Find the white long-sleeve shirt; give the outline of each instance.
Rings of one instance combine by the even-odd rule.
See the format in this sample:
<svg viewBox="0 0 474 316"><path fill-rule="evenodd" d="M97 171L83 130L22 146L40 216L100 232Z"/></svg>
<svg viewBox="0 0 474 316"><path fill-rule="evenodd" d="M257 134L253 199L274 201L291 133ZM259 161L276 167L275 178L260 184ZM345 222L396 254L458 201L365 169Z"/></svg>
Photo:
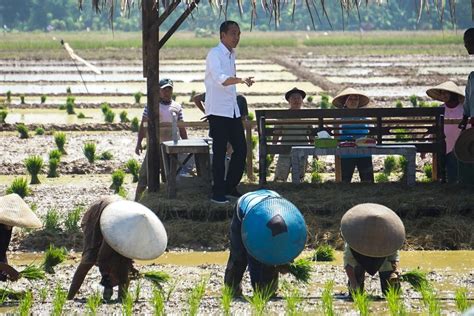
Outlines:
<svg viewBox="0 0 474 316"><path fill-rule="evenodd" d="M206 115L213 115L227 117L231 118L235 117L237 118L241 116L236 100L237 96L235 84L224 86L223 83L230 77L236 77L235 56L235 50L229 51L221 42L218 45L210 50L207 56L206 61L205 85L206 89Z"/></svg>

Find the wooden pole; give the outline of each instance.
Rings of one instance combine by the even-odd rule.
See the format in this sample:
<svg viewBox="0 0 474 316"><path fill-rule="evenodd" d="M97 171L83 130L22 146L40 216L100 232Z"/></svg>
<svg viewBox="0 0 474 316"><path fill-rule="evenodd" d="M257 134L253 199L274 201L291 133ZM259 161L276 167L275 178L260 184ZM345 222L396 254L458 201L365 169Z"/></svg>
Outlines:
<svg viewBox="0 0 474 316"><path fill-rule="evenodd" d="M159 18L159 14L158 9L159 3L152 0L142 0L143 58L145 76L147 79L147 98L148 120L147 173L148 192L157 192L159 188L160 161L158 140L160 131L155 127L159 121L159 112L155 114L155 109L159 109L159 26L157 22Z"/></svg>

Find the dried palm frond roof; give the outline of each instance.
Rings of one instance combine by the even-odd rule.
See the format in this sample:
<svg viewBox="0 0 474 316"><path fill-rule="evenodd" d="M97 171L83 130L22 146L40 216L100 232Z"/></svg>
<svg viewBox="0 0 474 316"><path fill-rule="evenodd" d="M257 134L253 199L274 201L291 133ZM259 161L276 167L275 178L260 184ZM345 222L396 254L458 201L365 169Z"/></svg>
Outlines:
<svg viewBox="0 0 474 316"><path fill-rule="evenodd" d="M326 5L327 1L336 1L334 0L260 0L259 4L262 8L274 21L277 26L281 18L280 9L285 6L291 6L294 13L298 5L306 8L314 26L315 22L314 17L321 21L320 15L316 5L319 2L323 15L330 24L329 16L326 10ZM451 19L454 24L456 13L456 1L463 1L461 0L396 0L399 1L413 1L416 5L416 7L419 21L424 11L429 12L433 10L436 11L441 21L444 19L444 13L446 9L449 9ZM122 14L129 12L135 2L140 2L133 0L91 0L94 8L98 12L104 9L109 10L109 18L113 20L113 12L119 1ZM360 19L360 15L359 8L364 5L387 5L390 0L339 0L342 14L343 15L352 11L356 11ZM153 0L162 10L181 2L188 5L199 1L189 0ZM230 0L208 0L211 5L216 7L223 11L226 17L227 10ZM252 24L256 21L257 7L258 5L256 0L250 0L251 11L246 13L251 14L252 20ZM240 15L244 14L243 0L236 0ZM474 0L471 0L472 6L472 18L474 21ZM78 0L81 9L84 0Z"/></svg>

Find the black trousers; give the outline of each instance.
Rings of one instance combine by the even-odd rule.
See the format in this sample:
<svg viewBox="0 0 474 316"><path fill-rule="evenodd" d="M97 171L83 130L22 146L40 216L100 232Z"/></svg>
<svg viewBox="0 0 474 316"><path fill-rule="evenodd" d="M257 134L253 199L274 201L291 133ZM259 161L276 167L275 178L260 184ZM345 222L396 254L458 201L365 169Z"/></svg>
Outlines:
<svg viewBox="0 0 474 316"><path fill-rule="evenodd" d="M212 167L213 177L213 185L212 190L214 196L224 196L226 193L230 193L239 183L242 177L245 166L247 152L245 136L241 118L232 118L212 115L208 117L210 130L210 135L213 139L213 143L212 147L213 151ZM225 158L227 147L227 143L231 144L233 150L227 174L225 178Z"/></svg>
<svg viewBox="0 0 474 316"><path fill-rule="evenodd" d="M373 170L372 157L363 157L359 158L341 158L341 167L342 181L350 184L356 165L359 172L359 177L360 175L361 182L374 182L374 174Z"/></svg>

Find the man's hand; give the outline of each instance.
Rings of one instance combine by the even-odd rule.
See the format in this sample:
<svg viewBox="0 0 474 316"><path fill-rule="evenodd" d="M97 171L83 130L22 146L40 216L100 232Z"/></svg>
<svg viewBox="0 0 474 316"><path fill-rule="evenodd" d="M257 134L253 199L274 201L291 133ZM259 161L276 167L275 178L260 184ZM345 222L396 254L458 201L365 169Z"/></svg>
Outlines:
<svg viewBox="0 0 474 316"><path fill-rule="evenodd" d="M13 269L12 269L8 271L8 278L12 281L16 281L20 278L20 274L17 270Z"/></svg>
<svg viewBox="0 0 474 316"><path fill-rule="evenodd" d="M138 155L140 155L143 150L141 143L137 143L135 150L135 153Z"/></svg>
<svg viewBox="0 0 474 316"><path fill-rule="evenodd" d="M249 87L253 85L253 83L254 83L256 82L252 79L255 77L248 77L243 79L242 78L242 82L246 84Z"/></svg>

